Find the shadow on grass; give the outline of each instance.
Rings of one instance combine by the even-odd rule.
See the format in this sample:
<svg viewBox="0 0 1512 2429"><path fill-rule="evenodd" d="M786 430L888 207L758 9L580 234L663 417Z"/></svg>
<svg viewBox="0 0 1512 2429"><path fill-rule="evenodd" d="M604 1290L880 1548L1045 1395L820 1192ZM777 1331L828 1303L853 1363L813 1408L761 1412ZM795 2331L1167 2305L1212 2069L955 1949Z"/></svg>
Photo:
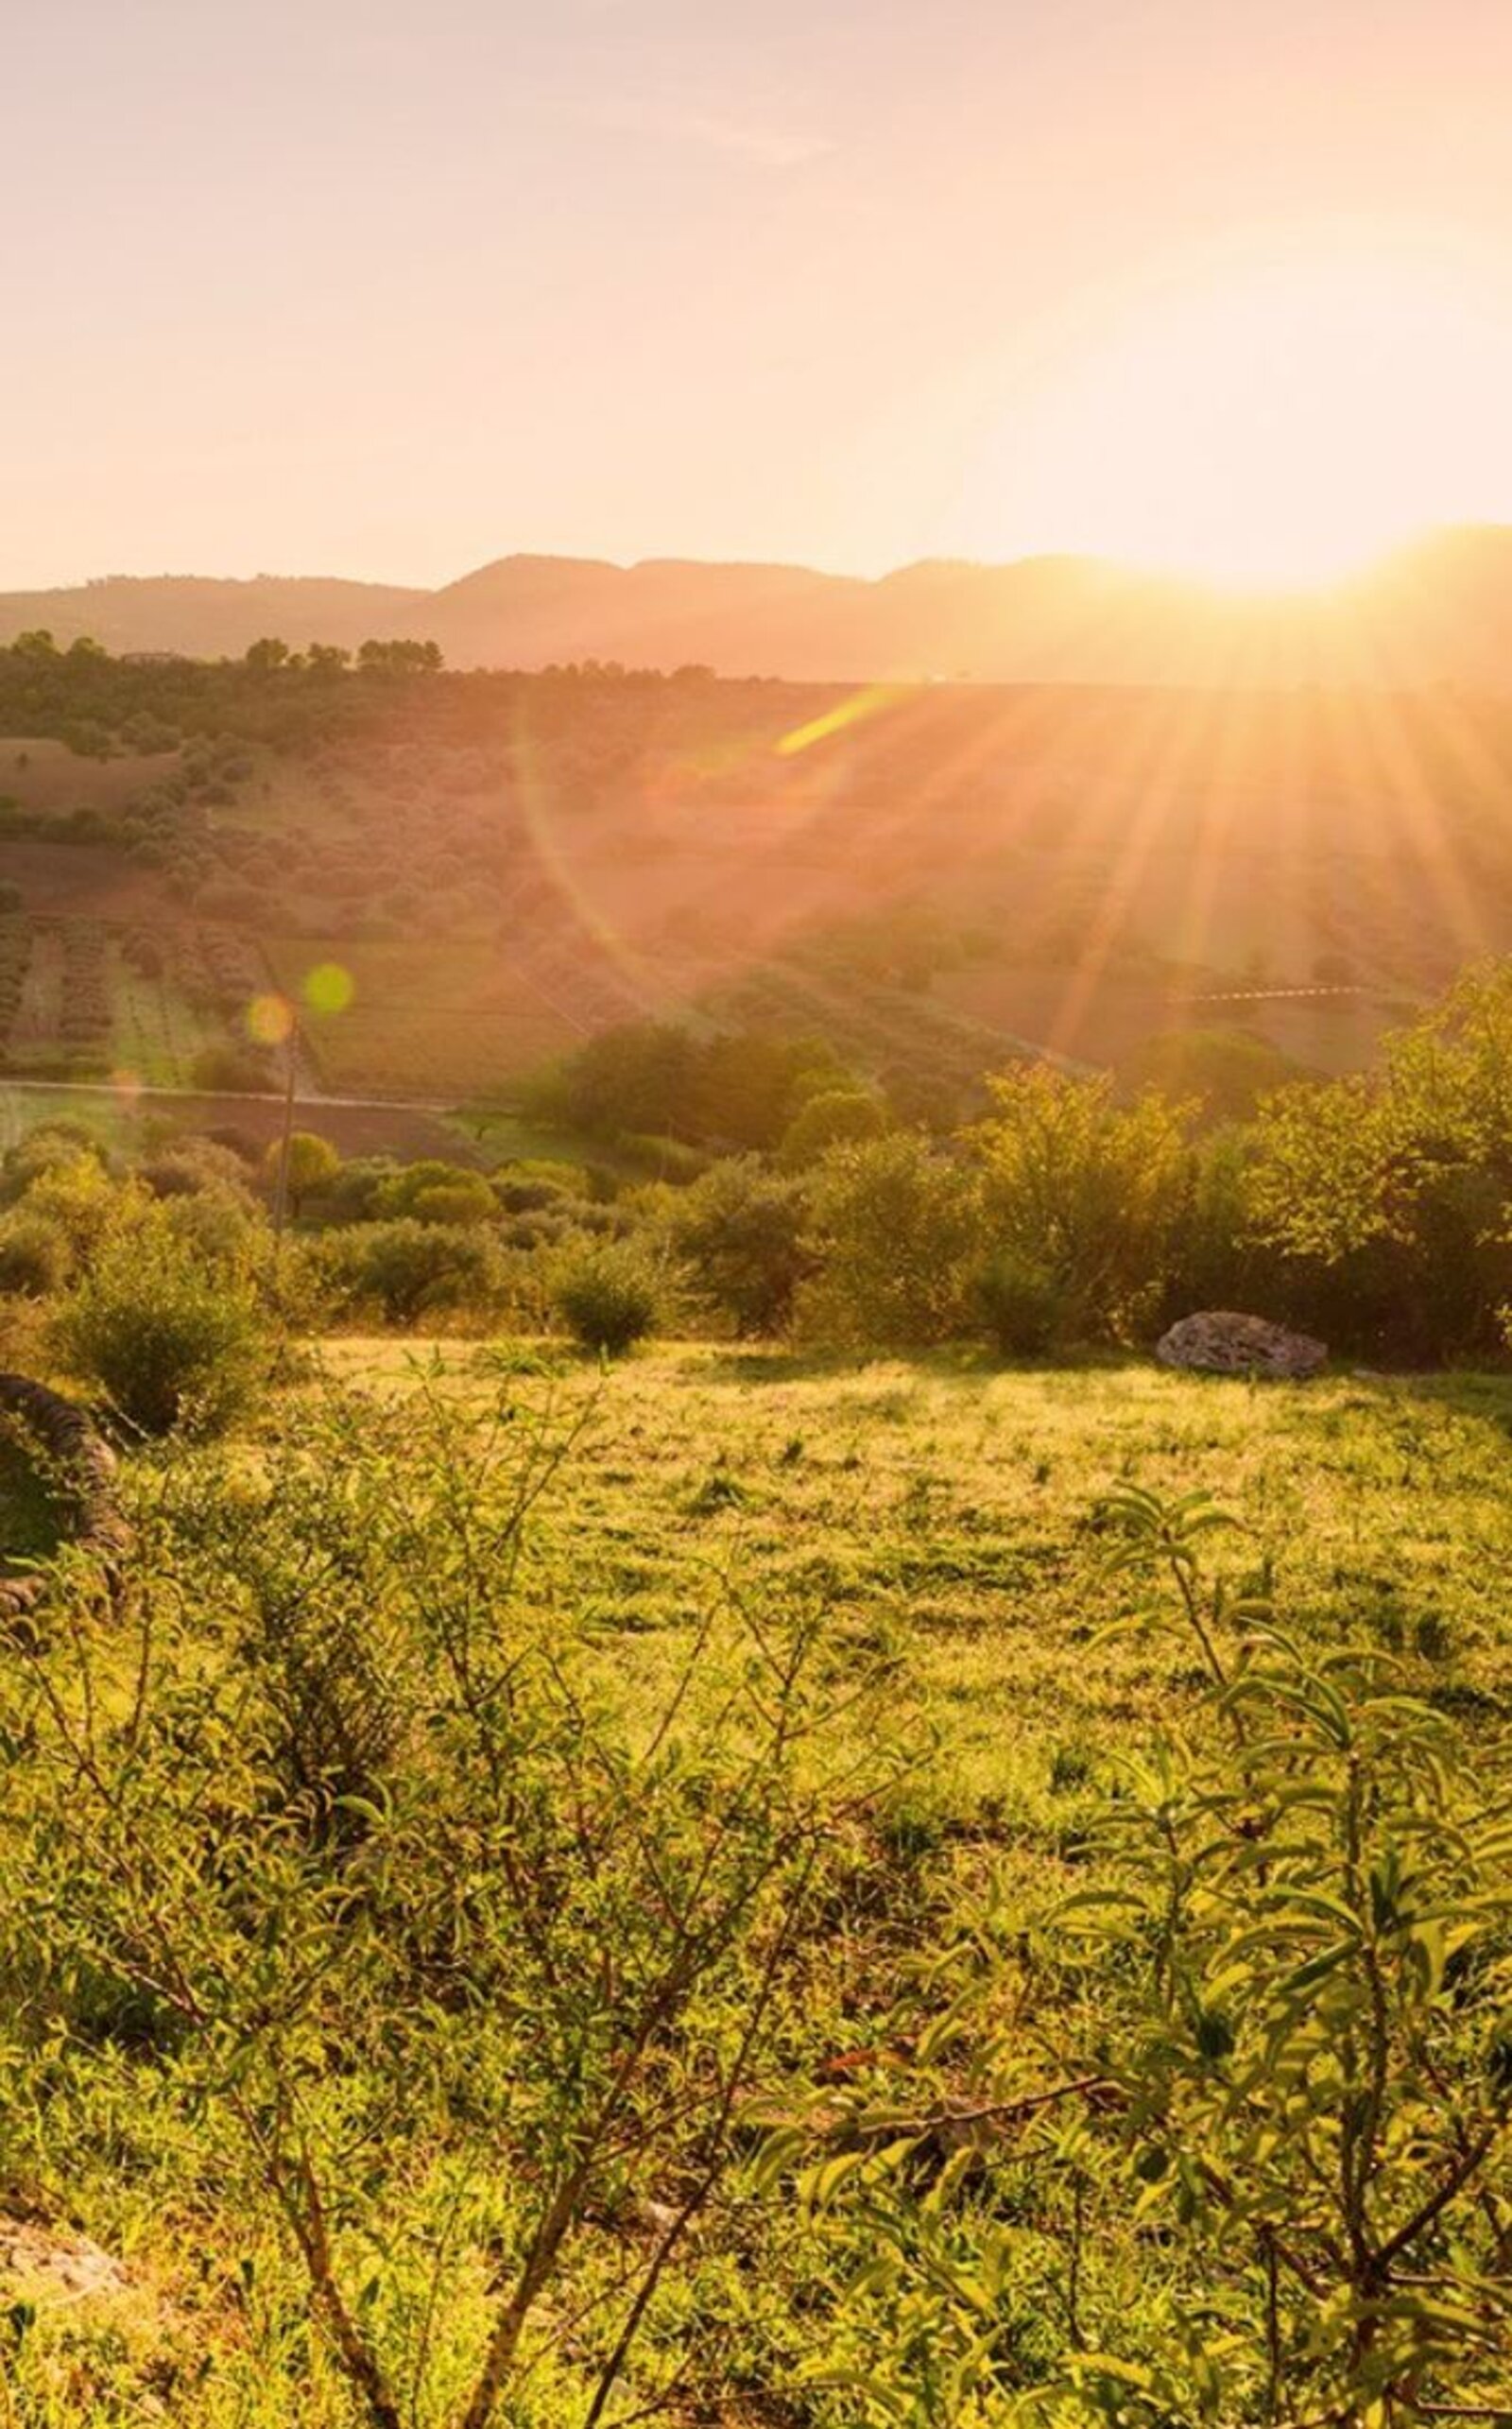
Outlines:
<svg viewBox="0 0 1512 2429"><path fill-rule="evenodd" d="M1038 1376L1081 1373L1110 1373L1149 1369L1151 1361L1136 1352L1099 1349L1057 1357L1005 1359L978 1344L952 1344L926 1351L881 1348L850 1351L802 1350L782 1344L734 1343L689 1351L679 1362L679 1373L710 1381L759 1386L859 1377L878 1368L903 1369L922 1380L976 1385L1001 1375Z"/></svg>
<svg viewBox="0 0 1512 2429"><path fill-rule="evenodd" d="M978 1344L954 1344L928 1351L801 1349L777 1342L689 1345L676 1360L679 1377L758 1387L859 1377L878 1368L902 1369L921 1380L975 1386L1002 1377L1143 1376L1226 1391L1237 1385L1265 1393L1296 1397L1300 1404L1345 1389L1379 1404L1418 1402L1493 1426L1512 1437L1512 1370L1425 1370L1353 1368L1341 1359L1305 1382L1263 1374L1213 1373L1163 1367L1147 1351L1095 1347L1073 1353L1010 1360Z"/></svg>

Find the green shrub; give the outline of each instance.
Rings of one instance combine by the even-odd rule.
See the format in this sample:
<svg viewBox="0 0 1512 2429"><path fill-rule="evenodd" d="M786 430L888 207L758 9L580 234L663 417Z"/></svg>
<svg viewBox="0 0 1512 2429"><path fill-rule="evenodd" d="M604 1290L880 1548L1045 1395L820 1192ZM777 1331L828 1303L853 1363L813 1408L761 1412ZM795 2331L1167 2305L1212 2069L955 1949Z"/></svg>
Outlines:
<svg viewBox="0 0 1512 2429"><path fill-rule="evenodd" d="M581 1166L545 1159L519 1159L499 1165L491 1175L490 1184L499 1205L507 1214L521 1214L545 1212L586 1196L589 1179Z"/></svg>
<svg viewBox="0 0 1512 2429"><path fill-rule="evenodd" d="M534 1412L514 1370L467 1406L421 1375L400 1396L301 1394L250 1460L241 1447L184 1453L154 1477L154 1516L118 1626L60 1626L26 1662L0 1664L6 1764L0 1951L7 2038L0 2110L8 2179L127 2182L146 2231L193 2186L195 2241L213 2238L236 2271L231 2358L214 2334L185 2351L195 2389L178 2416L218 2429L249 2418L332 2429L626 2420L662 2376L679 2313L724 2322L727 2303L665 2275L677 2228L734 2199L765 2237L746 2187L749 2109L790 2061L789 1999L850 1883L844 1852L885 1760L855 1757L856 1680L831 1680L826 1643L809 1623L724 1600L623 1718L605 1697L601 1641L539 1602L531 1518L576 1428ZM151 2416L162 2368L153 2331L61 2323L62 2347L9 2295L3 2334L7 2417L65 2428ZM593 2342L561 2360L559 2323L581 2308L587 2285Z"/></svg>
<svg viewBox="0 0 1512 2429"><path fill-rule="evenodd" d="M60 1226L42 1214L20 1209L0 1221L0 1295L44 1298L64 1284L72 1269L73 1259L68 1238Z"/></svg>
<svg viewBox="0 0 1512 2429"><path fill-rule="evenodd" d="M1044 1065L1025 1065L992 1079L993 1113L974 1133L983 1170L983 1200L991 1234L1029 1264L1040 1265L1061 1287L1078 1328L1091 1337L1121 1339L1139 1335L1156 1312L1169 1271L1190 1160L1186 1138L1191 1111L1149 1092L1125 1108L1116 1104L1108 1078L1069 1078Z"/></svg>
<svg viewBox="0 0 1512 2429"><path fill-rule="evenodd" d="M1502 1800L1472 1776L1465 1742L1447 1716L1404 1693L1399 1662L1336 1645L1313 1658L1285 1631L1250 1574L1209 1575L1209 1542L1232 1522L1196 1492L1168 1502L1125 1487L1099 1513L1129 1585L1127 1627L1156 1632L1204 1688L1203 1709L1153 1736L1109 1795L1089 1799L1079 1838L1087 1876L1028 1928L964 1936L954 1955L933 1955L885 2029L916 2057L811 2102L812 2168L799 2179L809 2216L853 2202L865 2260L852 2290L851 2351L866 2344L868 2419L958 2429L1012 2419L1027 2429L1216 2429L1260 2422L1404 2429L1440 2419L1502 2420L1509 2378L1504 2278L1512 2041L1507 2026L1507 1838ZM1019 2289L1037 2283L1057 2294L1035 2322L1033 2378L1022 2402L1001 2406L1006 2342L1025 2318ZM912 2403L922 2353L942 2394L924 2413ZM803 2137L790 2131L771 2157L791 2171ZM943 2138L965 2110L974 2128L970 2145Z"/></svg>
<svg viewBox="0 0 1512 2429"><path fill-rule="evenodd" d="M1006 1357L1044 1355L1062 1339L1069 1315L1064 1290L1045 1269L1013 1249L1004 1249L992 1255L973 1277L972 1298L984 1328L998 1352Z"/></svg>
<svg viewBox="0 0 1512 2429"><path fill-rule="evenodd" d="M553 1280L552 1301L554 1311L580 1347L612 1356L621 1354L655 1331L663 1310L661 1281L644 1251L630 1242L610 1242L571 1252Z"/></svg>
<svg viewBox="0 0 1512 2429"><path fill-rule="evenodd" d="M335 1226L374 1220L383 1211L381 1194L402 1169L393 1157L386 1154L349 1159L320 1200L320 1211L325 1220Z"/></svg>
<svg viewBox="0 0 1512 2429"><path fill-rule="evenodd" d="M317 1133L296 1129L288 1137L286 1150L283 1140L273 1142L267 1149L264 1170L266 1185L276 1198L281 1182L290 1214L297 1219L309 1197L326 1194L340 1176L341 1160L334 1145Z"/></svg>
<svg viewBox="0 0 1512 2429"><path fill-rule="evenodd" d="M77 1152L50 1164L32 1180L22 1202L26 1214L48 1221L64 1235L75 1262L86 1265L124 1214L142 1202L142 1194L134 1183L122 1184L113 1180L96 1155Z"/></svg>
<svg viewBox="0 0 1512 2429"><path fill-rule="evenodd" d="M800 1108L783 1134L777 1156L784 1170L796 1172L807 1169L833 1146L862 1142L881 1136L888 1127L886 1112L876 1098L857 1089L828 1089L810 1097Z"/></svg>
<svg viewBox="0 0 1512 2429"><path fill-rule="evenodd" d="M245 1192L247 1173L245 1163L231 1149L207 1138L194 1137L168 1144L137 1165L138 1177L157 1198L178 1197L211 1191Z"/></svg>
<svg viewBox="0 0 1512 2429"><path fill-rule="evenodd" d="M497 1213L496 1199L487 1181L480 1175L460 1173L454 1180L430 1184L414 1195L409 1211L421 1223L471 1227L490 1222Z"/></svg>
<svg viewBox="0 0 1512 2429"><path fill-rule="evenodd" d="M164 1229L185 1251L209 1269L254 1278L266 1272L272 1247L270 1228L265 1215L242 1188L214 1185L168 1199L163 1212Z"/></svg>
<svg viewBox="0 0 1512 2429"><path fill-rule="evenodd" d="M1505 1080L1512 1038L1512 965L1498 963L1466 973L1443 1002L1415 1025L1383 1041L1378 1067L1333 1082L1282 1090L1263 1102L1254 1130L1255 1151L1246 1179L1247 1215L1254 1236L1294 1268L1303 1319L1338 1343L1415 1362L1481 1354L1499 1341L1496 1312L1512 1286L1512 1105Z"/></svg>
<svg viewBox="0 0 1512 2429"><path fill-rule="evenodd" d="M799 1311L805 1329L819 1339L849 1347L921 1348L946 1340L964 1328L971 1263L982 1238L975 1177L915 1132L900 1131L879 1139L831 1149L816 1170L808 1244L819 1266L818 1278L803 1291Z"/></svg>
<svg viewBox="0 0 1512 2429"><path fill-rule="evenodd" d="M18 1144L6 1151L0 1169L0 1202L12 1202L25 1195L44 1173L77 1163L82 1156L98 1163L102 1161L100 1145L82 1124L65 1119L34 1127Z"/></svg>
<svg viewBox="0 0 1512 2429"><path fill-rule="evenodd" d="M195 1055L190 1070L191 1085L209 1094L257 1094L266 1092L272 1084L272 1072L268 1062L253 1051L228 1045L212 1045Z"/></svg>
<svg viewBox="0 0 1512 2429"><path fill-rule="evenodd" d="M754 1157L723 1160L671 1203L669 1232L699 1293L745 1335L781 1332L790 1319L796 1288L813 1266L803 1239L807 1210L803 1191L794 1180L772 1173Z"/></svg>
<svg viewBox="0 0 1512 2429"><path fill-rule="evenodd" d="M707 1153L674 1137L654 1133L626 1132L615 1142L620 1152L638 1171L651 1179L682 1183L694 1182L710 1165Z"/></svg>
<svg viewBox="0 0 1512 2429"><path fill-rule="evenodd" d="M317 1291L335 1317L366 1314L390 1324L408 1328L431 1314L490 1311L496 1295L498 1268L491 1241L475 1227L427 1223L411 1216L327 1232L309 1244L308 1266Z"/></svg>
<svg viewBox="0 0 1512 2429"><path fill-rule="evenodd" d="M123 1226L112 1236L59 1317L54 1333L59 1352L70 1370L98 1387L119 1416L141 1432L159 1436L179 1427L198 1432L220 1431L251 1404L267 1371L269 1344L250 1283L206 1264L201 1254L177 1238L166 1222L145 1221Z"/></svg>

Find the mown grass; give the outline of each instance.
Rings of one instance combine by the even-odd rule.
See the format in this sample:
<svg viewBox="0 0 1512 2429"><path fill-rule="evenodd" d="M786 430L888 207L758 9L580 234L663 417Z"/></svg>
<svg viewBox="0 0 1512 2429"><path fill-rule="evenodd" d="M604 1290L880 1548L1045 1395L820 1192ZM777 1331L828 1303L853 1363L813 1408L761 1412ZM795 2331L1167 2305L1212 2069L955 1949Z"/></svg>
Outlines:
<svg viewBox="0 0 1512 2429"><path fill-rule="evenodd" d="M602 1372L556 1348L419 1347L388 1339L325 1342L290 1393L310 1401L334 1386L388 1405L422 1389L486 1413L500 1392L581 1430L534 1518L516 1590L537 1616L590 1638L604 1680L628 1718L657 1710L713 1605L824 1617L833 1677L886 1675L882 1722L906 1758L875 1817L885 1872L806 1956L782 2046L798 2080L866 2037L894 1996L901 1964L947 1939L988 1892L1028 1916L1086 1873L1091 1819L1118 1783L1121 1765L1195 1703L1197 1678L1172 1636L1104 1632L1129 1606L1130 1586L1109 1575L1099 1498L1119 1482L1211 1494L1244 1522L1215 1556L1234 1576L1263 1579L1284 1625L1311 1643L1366 1642L1399 1655L1404 1680L1454 1716L1493 1781L1505 1760L1512 1643L1503 1616L1512 1547L1512 1379L1341 1377L1302 1387L1178 1378L1141 1365L1021 1372L896 1360L842 1366L707 1345L667 1345ZM70 2149L69 2216L128 2260L136 2292L124 2306L60 2305L26 2329L15 2418L55 2425L169 2418L260 2429L296 2415L318 2429L346 2429L357 2415L297 2305L298 2278L273 2227L236 2213L233 2162L208 2129L194 2137L157 2100L129 2048L102 2044L98 2066L55 2095ZM822 2353L833 2293L832 2259L737 2180L670 2272L652 2343L707 2351L703 2392L673 2420L842 2427L846 2402L802 2386L802 2367ZM386 2257L422 2256L449 2231L445 2174L419 2171ZM576 2419L573 2347L547 2341L539 2388L510 2420ZM615 2229L584 2244L577 2290L613 2264ZM510 2196L502 2178L490 2199L507 2245ZM852 1728L877 1730L877 1702L861 1700ZM278 1405L261 1422L265 1441L285 1421Z"/></svg>

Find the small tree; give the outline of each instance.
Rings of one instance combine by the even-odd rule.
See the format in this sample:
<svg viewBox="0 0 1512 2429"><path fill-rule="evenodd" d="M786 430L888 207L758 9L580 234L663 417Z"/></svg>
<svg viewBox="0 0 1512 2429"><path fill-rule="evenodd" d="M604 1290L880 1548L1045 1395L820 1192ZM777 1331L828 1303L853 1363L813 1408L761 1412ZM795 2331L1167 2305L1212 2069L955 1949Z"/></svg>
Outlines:
<svg viewBox="0 0 1512 2429"><path fill-rule="evenodd" d="M745 1334L769 1334L783 1330L791 1316L795 1292L813 1264L803 1239L807 1212L803 1191L792 1180L773 1174L754 1158L723 1159L673 1201L669 1229L676 1248L687 1265L696 1288Z"/></svg>
<svg viewBox="0 0 1512 2429"><path fill-rule="evenodd" d="M1069 1078L1043 1065L1024 1065L991 1081L995 1111L974 1133L982 1167L985 1217L992 1241L1043 1272L1065 1296L1074 1328L1091 1336L1124 1337L1153 1311L1164 1277L1182 1200L1187 1157L1188 1111L1152 1093L1120 1108L1108 1078Z"/></svg>
<svg viewBox="0 0 1512 2429"><path fill-rule="evenodd" d="M284 1183L291 1214L298 1219L308 1197L330 1188L340 1174L341 1161L336 1149L324 1138L309 1131L296 1130L289 1136ZM265 1176L269 1190L276 1195L281 1172L285 1167L283 1141L270 1145L265 1162Z"/></svg>
<svg viewBox="0 0 1512 2429"><path fill-rule="evenodd" d="M479 1226L423 1222L412 1216L325 1231L300 1244L306 1253L305 1277L316 1298L335 1314L365 1313L398 1326L411 1326L431 1316L484 1315L493 1306L498 1277L496 1252L491 1236Z"/></svg>
<svg viewBox="0 0 1512 2429"><path fill-rule="evenodd" d="M965 1325L969 1269L981 1237L978 1194L974 1175L936 1151L919 1133L900 1132L872 1141L833 1149L816 1170L808 1242L819 1270L803 1301L806 1323L818 1336L854 1347L919 1348L943 1341Z"/></svg>
<svg viewBox="0 0 1512 2429"><path fill-rule="evenodd" d="M1512 969L1495 963L1468 973L1435 1011L1385 1042L1380 1069L1328 1084L1281 1091L1263 1105L1246 1190L1254 1233L1292 1264L1320 1323L1371 1348L1425 1358L1488 1349L1499 1339L1498 1315L1512 1287Z"/></svg>

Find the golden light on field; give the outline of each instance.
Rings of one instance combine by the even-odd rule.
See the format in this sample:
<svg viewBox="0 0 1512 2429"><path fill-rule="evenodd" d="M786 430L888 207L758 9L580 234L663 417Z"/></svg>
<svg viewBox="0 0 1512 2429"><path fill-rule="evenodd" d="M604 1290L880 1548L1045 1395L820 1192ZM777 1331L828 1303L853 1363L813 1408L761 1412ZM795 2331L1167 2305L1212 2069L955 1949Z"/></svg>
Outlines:
<svg viewBox="0 0 1512 2429"><path fill-rule="evenodd" d="M1485 519L1487 502L1507 494L1508 431L1512 429L1512 303L1483 269L1423 247L1364 252L1299 239L1292 250L1263 261L1228 260L1146 288L1134 301L1084 312L1077 329L1040 363L960 503L964 521L979 520L992 554L998 497L1012 497L1015 525L1038 517L1047 548L1072 546L1228 588L1312 588L1338 580L1433 525Z"/></svg>

